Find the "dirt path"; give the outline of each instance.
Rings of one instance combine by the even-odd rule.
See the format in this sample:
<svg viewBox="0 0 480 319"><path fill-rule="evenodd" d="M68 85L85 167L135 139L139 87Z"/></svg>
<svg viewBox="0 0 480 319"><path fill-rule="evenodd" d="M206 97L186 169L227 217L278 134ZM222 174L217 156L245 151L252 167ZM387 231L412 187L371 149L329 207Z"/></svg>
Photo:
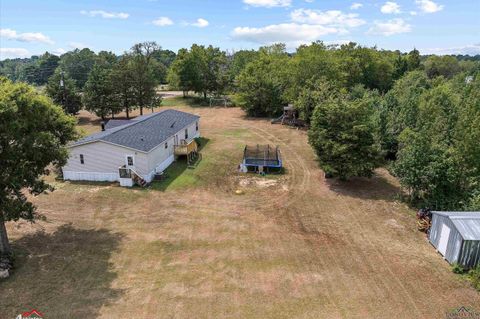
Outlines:
<svg viewBox="0 0 480 319"><path fill-rule="evenodd" d="M415 228L413 212L394 199L398 189L393 179L381 169L372 180L359 179L344 183L324 179L304 132L272 124L265 120L247 119L239 109L192 108L184 106L179 108L202 115L201 132L210 140L203 151L204 160L195 171L189 172L193 185L159 191L127 190L114 186L84 185L60 183L55 193L34 200L48 219L33 226L25 223L8 226L22 266L9 281L0 283L0 318L13 317L26 308L36 307L53 318L75 315L84 318L147 318L153 315L160 318L444 318L447 311L463 305L480 309L480 296L469 285L451 272L449 267ZM261 185L255 182L256 176L238 174L236 170L244 144L280 145L287 173ZM82 112L82 124L88 132L98 129L90 115ZM244 188L244 196L234 195L237 188ZM252 181L241 185L246 178ZM17 287L31 287L28 291Z"/></svg>

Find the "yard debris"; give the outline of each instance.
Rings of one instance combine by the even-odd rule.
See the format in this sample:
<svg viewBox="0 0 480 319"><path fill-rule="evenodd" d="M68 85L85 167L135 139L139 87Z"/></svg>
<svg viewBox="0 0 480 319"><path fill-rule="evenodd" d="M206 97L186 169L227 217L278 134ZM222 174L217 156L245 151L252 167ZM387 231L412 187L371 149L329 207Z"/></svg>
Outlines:
<svg viewBox="0 0 480 319"><path fill-rule="evenodd" d="M430 209L420 209L417 213L416 215L418 220L417 221L417 228L418 230L428 234L431 227L432 218L432 214Z"/></svg>
<svg viewBox="0 0 480 319"><path fill-rule="evenodd" d="M262 188L266 188L270 187L275 186L278 184L278 180L261 178L244 178L239 181L239 185L243 187L258 186L256 187Z"/></svg>

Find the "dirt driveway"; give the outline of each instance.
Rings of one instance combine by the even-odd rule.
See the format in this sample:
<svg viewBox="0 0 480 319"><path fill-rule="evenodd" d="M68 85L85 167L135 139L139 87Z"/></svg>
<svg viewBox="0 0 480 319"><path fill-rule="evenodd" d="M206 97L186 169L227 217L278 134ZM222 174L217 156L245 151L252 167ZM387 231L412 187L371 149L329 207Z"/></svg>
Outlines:
<svg viewBox="0 0 480 319"><path fill-rule="evenodd" d="M19 267L12 278L0 284L0 318L8 318L35 307L50 319L71 315L81 318L446 318L446 312L461 306L471 306L480 311L480 295L456 275L415 228L414 213L395 199L398 189L394 180L382 169L372 180L359 179L346 183L325 180L308 145L305 132L271 124L267 121L246 119L240 109L178 107L202 115L201 132L209 141L202 151L204 159L194 171L187 170L162 190L126 190L113 185L57 183L57 191L47 196L40 196L34 200L48 220L32 225L21 223L8 225L18 256ZM236 171L245 143L267 143L280 146L286 167L286 175L269 177L266 181L252 175L240 175ZM92 131L87 114L83 113L85 130ZM244 195L235 195L237 189L243 189Z"/></svg>

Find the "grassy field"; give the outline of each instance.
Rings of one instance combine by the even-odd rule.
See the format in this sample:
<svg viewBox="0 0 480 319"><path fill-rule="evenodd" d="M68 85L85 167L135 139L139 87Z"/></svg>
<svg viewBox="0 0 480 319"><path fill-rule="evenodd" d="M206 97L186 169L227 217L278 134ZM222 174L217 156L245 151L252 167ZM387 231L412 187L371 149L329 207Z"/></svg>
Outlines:
<svg viewBox="0 0 480 319"><path fill-rule="evenodd" d="M18 313L35 308L44 313L46 318L389 318L443 318L450 309L464 305L480 309L480 295L463 280L451 272L449 266L416 229L414 212L396 200L399 189L396 181L382 169L371 180L359 179L346 183L325 179L308 144L305 132L269 124L268 120L248 119L240 109L195 107L190 100L176 98L165 100L167 106L201 115L201 133L208 141L202 149L203 159L194 170L181 163L176 163L168 170L168 179L147 189L123 189L114 184L98 184L57 182L50 178L58 190L33 199L46 220L32 224L21 222L7 225L17 256L17 268L11 278L0 282L0 318L14 318ZM236 172L245 143L268 143L281 146L287 174L261 177ZM99 131L99 120L82 111L79 126L86 132ZM237 189L244 190L244 195L235 195Z"/></svg>

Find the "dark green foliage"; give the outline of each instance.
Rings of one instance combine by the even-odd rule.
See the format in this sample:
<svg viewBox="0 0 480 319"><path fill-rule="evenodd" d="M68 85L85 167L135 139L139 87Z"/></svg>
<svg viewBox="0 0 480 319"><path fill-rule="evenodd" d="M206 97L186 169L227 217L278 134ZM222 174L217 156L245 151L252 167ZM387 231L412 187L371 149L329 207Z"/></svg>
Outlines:
<svg viewBox="0 0 480 319"><path fill-rule="evenodd" d="M376 130L373 119L372 100L368 97L350 100L345 97L331 99L321 104L317 105L314 111L309 132L309 141L316 153L322 169L328 174L343 179L347 179L354 176L371 176L380 163L379 156L379 147L376 142L374 134Z"/></svg>
<svg viewBox="0 0 480 319"><path fill-rule="evenodd" d="M417 120L418 116L420 99L423 93L430 88L430 82L424 73L420 71L416 71L408 73L396 82L392 89L386 94L378 111L378 115L381 144L387 158L395 159L398 148L398 139L400 134L407 128L415 128L417 124Z"/></svg>
<svg viewBox="0 0 480 319"><path fill-rule="evenodd" d="M36 195L52 189L41 176L49 173L48 165L63 166L66 162L68 155L65 145L76 137L75 128L75 118L66 115L60 107L54 105L49 98L40 95L32 88L25 84L14 84L4 78L0 78L0 159L2 170L0 177L0 236L5 241L3 222L24 219L32 221L35 217L35 208L25 195L29 193ZM0 246L4 248L8 246L3 243ZM0 250L0 255L5 252Z"/></svg>
<svg viewBox="0 0 480 319"><path fill-rule="evenodd" d="M460 66L458 61L455 57L451 56L431 56L424 62L425 71L430 78L441 76L448 78L452 78L453 76L461 71Z"/></svg>
<svg viewBox="0 0 480 319"><path fill-rule="evenodd" d="M398 139L399 147L396 160L392 166L394 174L399 178L400 182L409 192L410 198L413 202L440 210L452 210L475 209L479 208L480 162L480 148L477 141L480 136L480 106L478 100L480 94L478 77L470 84L454 81L436 80L430 88L424 87L419 97L415 97L415 120L404 127ZM400 111L410 109L409 100L404 100L395 107Z"/></svg>
<svg viewBox="0 0 480 319"><path fill-rule="evenodd" d="M452 265L452 272L456 274L463 274L467 272L461 265L455 263L455 264Z"/></svg>
<svg viewBox="0 0 480 319"><path fill-rule="evenodd" d="M236 78L245 68L249 63L257 59L258 55L258 51L252 50L241 50L234 53L233 56L230 56L229 69L228 73L230 83L233 84ZM233 85L232 89L234 90L237 88Z"/></svg>
<svg viewBox="0 0 480 319"><path fill-rule="evenodd" d="M112 67L105 63L97 63L93 68L85 85L84 90L83 101L86 109L100 117L104 120L109 115L113 116L121 111L123 107L116 92L115 84L112 80Z"/></svg>
<svg viewBox="0 0 480 319"><path fill-rule="evenodd" d="M156 61L163 65L166 69L168 69L174 61L176 57L176 53L170 50L163 50L161 49L154 52L153 55Z"/></svg>
<svg viewBox="0 0 480 319"><path fill-rule="evenodd" d="M62 106L65 112L69 114L75 114L81 109L82 105L81 96L78 91L75 85L75 81L69 77L64 72L62 81L62 71L57 70L57 72L52 76L50 78L46 88L46 92L49 97L58 105Z"/></svg>
<svg viewBox="0 0 480 319"><path fill-rule="evenodd" d="M480 265L479 265L474 269L470 270L468 274L468 277L472 283L472 284L476 290L480 291Z"/></svg>
<svg viewBox="0 0 480 319"><path fill-rule="evenodd" d="M134 104L140 108L140 114L143 115L143 110L145 107L152 108L160 105L161 101L162 100L157 97L156 88L158 84L155 71L158 63L153 57L154 53L161 48L154 42L144 42L133 45L128 55L130 66L133 88Z"/></svg>
<svg viewBox="0 0 480 319"><path fill-rule="evenodd" d="M413 71L418 69L421 68L421 59L420 54L418 50L414 49L407 55L407 70L409 71Z"/></svg>
<svg viewBox="0 0 480 319"><path fill-rule="evenodd" d="M238 94L240 106L246 111L249 116L275 116L280 114L285 103L283 96L285 84L282 68L288 63L288 57L283 46L274 46L262 48L257 59L247 65L237 78Z"/></svg>
<svg viewBox="0 0 480 319"><path fill-rule="evenodd" d="M304 120L309 124L314 110L316 106L320 105L326 102L330 99L334 98L339 95L339 89L330 82L324 78L316 81L314 83L308 82L306 86L302 88L297 99L294 104L296 108L300 114L300 118Z"/></svg>
<svg viewBox="0 0 480 319"><path fill-rule="evenodd" d="M68 52L62 55L59 65L63 71L67 74L69 78L73 79L77 89L82 90L95 63L97 58L95 54L92 50L86 48L80 50L78 49Z"/></svg>
<svg viewBox="0 0 480 319"><path fill-rule="evenodd" d="M194 44L190 50L182 49L178 52L177 58L173 63L170 69L168 77L169 82L172 86L185 92L192 91L203 94L205 99L209 93L216 95L223 94L228 84L229 76L228 78L227 59L226 54L218 48L212 46L206 47Z"/></svg>

